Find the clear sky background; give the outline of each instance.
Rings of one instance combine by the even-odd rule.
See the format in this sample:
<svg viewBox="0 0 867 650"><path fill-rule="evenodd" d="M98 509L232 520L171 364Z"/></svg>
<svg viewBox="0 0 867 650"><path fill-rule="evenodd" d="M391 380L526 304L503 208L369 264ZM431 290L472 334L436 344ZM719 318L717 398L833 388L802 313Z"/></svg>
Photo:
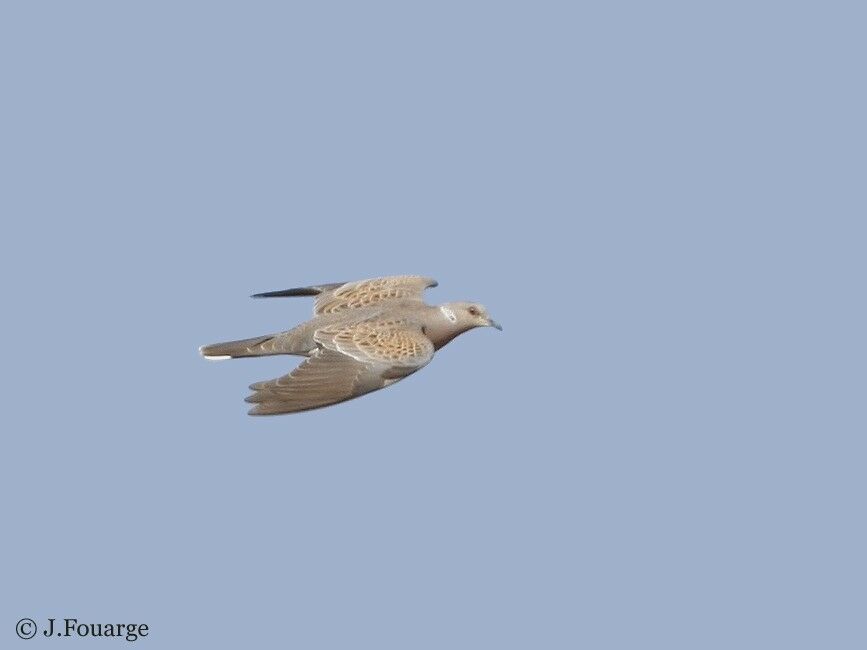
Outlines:
<svg viewBox="0 0 867 650"><path fill-rule="evenodd" d="M855 2L676 2L236 3L176 2L9 2L0 10L3 341L0 483L4 525L0 647L19 647L13 628L19 618L148 623L150 648L444 649L513 648L864 648L867 644L865 348L865 14ZM387 390L330 409L287 417L249 418L243 400L248 384L290 371L291 357L209 363L196 354L200 344L285 330L311 314L308 299L250 301L256 291L406 272L438 278L429 300L480 300L506 329L471 331L443 349L424 371Z"/></svg>

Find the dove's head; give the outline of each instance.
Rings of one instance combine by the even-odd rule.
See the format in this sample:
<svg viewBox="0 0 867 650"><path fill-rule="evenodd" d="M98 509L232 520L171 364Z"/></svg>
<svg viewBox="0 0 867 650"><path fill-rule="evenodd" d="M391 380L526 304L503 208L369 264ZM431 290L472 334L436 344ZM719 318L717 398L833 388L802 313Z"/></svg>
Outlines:
<svg viewBox="0 0 867 650"><path fill-rule="evenodd" d="M446 303L441 307L441 311L446 318L457 326L462 332L477 327L493 327L502 331L502 327L490 317L485 307L476 303L464 302Z"/></svg>

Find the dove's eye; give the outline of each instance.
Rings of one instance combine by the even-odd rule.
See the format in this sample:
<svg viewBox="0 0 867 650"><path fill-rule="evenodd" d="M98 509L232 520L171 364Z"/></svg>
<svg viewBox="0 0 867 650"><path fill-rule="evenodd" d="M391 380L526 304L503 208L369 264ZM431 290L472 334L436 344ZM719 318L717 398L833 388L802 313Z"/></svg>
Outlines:
<svg viewBox="0 0 867 650"><path fill-rule="evenodd" d="M479 311L476 307L472 306L468 308L468 310L469 314L473 316L477 316L479 315Z"/></svg>

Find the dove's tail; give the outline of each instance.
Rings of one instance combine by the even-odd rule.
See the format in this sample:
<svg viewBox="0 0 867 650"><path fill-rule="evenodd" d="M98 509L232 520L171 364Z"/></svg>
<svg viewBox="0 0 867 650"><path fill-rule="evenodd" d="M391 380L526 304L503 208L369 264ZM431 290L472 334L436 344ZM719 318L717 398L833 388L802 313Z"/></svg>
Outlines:
<svg viewBox="0 0 867 650"><path fill-rule="evenodd" d="M206 345L199 348L200 353L207 359L218 360L231 358L252 357L284 354L291 355L307 355L318 346L313 338L314 330L306 323L287 331L252 338Z"/></svg>
<svg viewBox="0 0 867 650"><path fill-rule="evenodd" d="M262 356L288 353L279 342L279 335L268 335L247 339L217 343L200 347L199 351L206 359L219 360L232 358Z"/></svg>

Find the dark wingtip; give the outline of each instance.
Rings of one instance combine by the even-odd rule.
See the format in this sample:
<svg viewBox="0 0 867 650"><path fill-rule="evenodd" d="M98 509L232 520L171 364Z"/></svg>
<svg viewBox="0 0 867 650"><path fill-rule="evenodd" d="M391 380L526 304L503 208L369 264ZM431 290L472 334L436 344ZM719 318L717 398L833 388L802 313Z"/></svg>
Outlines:
<svg viewBox="0 0 867 650"><path fill-rule="evenodd" d="M318 289L313 287L305 287L301 288L295 288L283 290L264 292L251 295L251 298L289 297L302 296L315 296L322 292Z"/></svg>

